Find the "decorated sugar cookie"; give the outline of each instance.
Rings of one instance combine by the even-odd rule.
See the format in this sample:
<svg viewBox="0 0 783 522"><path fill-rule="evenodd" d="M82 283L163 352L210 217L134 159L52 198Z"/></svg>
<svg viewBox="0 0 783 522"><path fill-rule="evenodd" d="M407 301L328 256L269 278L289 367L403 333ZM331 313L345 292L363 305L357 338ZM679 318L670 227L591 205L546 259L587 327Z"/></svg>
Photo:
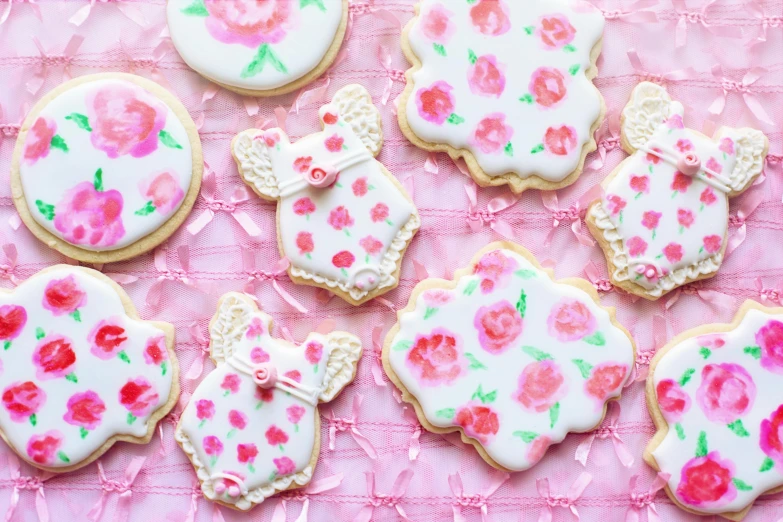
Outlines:
<svg viewBox="0 0 783 522"><path fill-rule="evenodd" d="M262 198L278 201L277 214L278 243L282 255L290 260L289 275L294 282L326 288L357 306L396 287L403 254L421 223L413 202L399 183L374 156L378 155L383 140L380 116L367 91L359 85L350 85L338 90L331 103L319 109L323 130L304 137L292 144L285 132L277 128L266 130L250 129L239 134L232 142L232 151L243 180Z"/></svg>
<svg viewBox="0 0 783 522"><path fill-rule="evenodd" d="M670 475L666 489L669 497L683 509L698 514L718 514L731 520L740 521L759 496L783 490L783 389L780 384L783 371L783 308L766 308L752 301L746 301L731 324L704 325L678 335L657 353L651 363L647 384L647 403L658 431L645 451L645 460L653 467Z"/></svg>
<svg viewBox="0 0 783 522"><path fill-rule="evenodd" d="M202 170L201 146L194 123L180 102L156 83L134 75L119 73L83 76L57 87L36 104L23 124L18 137L11 168L11 186L16 208L27 227L44 243L70 257L85 262L108 262L126 259L150 250L167 239L185 219L198 195Z"/></svg>
<svg viewBox="0 0 783 522"><path fill-rule="evenodd" d="M550 445L560 443L568 433L589 431L600 423L605 413L607 401L617 399L630 375L636 349L628 332L614 320L614 309L602 307L592 286L582 279L553 280L551 271L542 269L530 253L512 242L494 242L479 252L469 267L456 272L454 282L430 278L417 285L406 308L398 313L398 322L387 335L383 351L384 371L403 393L403 399L414 405L421 424L437 434L460 430L464 441L473 445L487 463L502 470L519 471L533 467L544 455Z"/></svg>
<svg viewBox="0 0 783 522"><path fill-rule="evenodd" d="M600 124L605 110L602 97L592 83L597 71L595 63L600 53L604 20L602 14L590 4L575 0L489 0L467 1L422 0L416 7L416 15L403 32L402 47L413 67L406 74L407 82L398 113L401 130L414 144L426 150L447 152L452 158L464 157L473 179L481 186L507 185L518 193L530 188L553 190L574 183L581 171L586 154L595 149L594 132Z"/></svg>
<svg viewBox="0 0 783 522"><path fill-rule="evenodd" d="M344 332L311 333L301 345L272 337L272 318L257 309L255 303L242 293L227 293L219 302L217 312L210 324L210 354L217 367L198 385L180 419L174 436L192 462L206 498L239 510L247 510L280 491L306 486L312 478L320 447L320 419L317 407L319 403L329 402L353 380L362 349L359 338Z"/></svg>
<svg viewBox="0 0 783 522"><path fill-rule="evenodd" d="M349 0L167 0L167 17L169 32L176 48L186 63L204 77L228 89L245 95L268 96L283 94L302 87L325 72L336 58L346 32Z"/></svg>
<svg viewBox="0 0 783 522"><path fill-rule="evenodd" d="M622 146L631 156L622 162L603 182L604 196L590 207L586 221L590 230L604 250L612 283L631 293L653 300L690 281L713 277L721 265L727 245L728 215L728 200L746 190L762 171L768 148L768 140L760 131L748 128L721 128L713 139L683 126L683 105L671 99L664 87L645 81L636 87L622 115Z"/></svg>
<svg viewBox="0 0 783 522"><path fill-rule="evenodd" d="M168 323L139 320L133 305L122 289L107 277L94 270L66 265L58 265L39 272L12 290L0 292L0 400L0 434L13 451L32 466L54 472L70 471L83 467L101 456L117 441L147 443L153 435L157 422L173 408L179 395L178 368L174 350L174 327Z"/></svg>

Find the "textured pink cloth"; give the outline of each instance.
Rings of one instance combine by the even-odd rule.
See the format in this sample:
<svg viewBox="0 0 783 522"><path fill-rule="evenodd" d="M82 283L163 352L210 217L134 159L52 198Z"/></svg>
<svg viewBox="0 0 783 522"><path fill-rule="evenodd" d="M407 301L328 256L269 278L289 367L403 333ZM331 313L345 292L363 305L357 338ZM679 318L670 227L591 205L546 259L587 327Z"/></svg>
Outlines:
<svg viewBox="0 0 783 522"><path fill-rule="evenodd" d="M649 506L665 521L699 521L679 510L655 485L655 473L642 461L642 451L654 431L645 406L643 382L634 382L624 391L618 418L609 419L597 434L571 434L530 471L513 474L505 481L457 438L424 432L378 368L377 344L396 319L389 307L403 307L413 286L424 276L448 277L486 243L510 234L563 277L587 276L635 336L639 351L637 376L644 378L651 353L673 335L709 320L728 321L744 298L778 306L783 298L783 168L783 0L758 0L743 8L742 1L594 0L608 18L597 82L612 116L598 132L599 150L587 157L587 168L577 183L550 196L531 190L516 200L504 189L464 190L473 184L445 154L428 154L411 145L400 133L393 111L408 65L399 48L400 29L413 15L413 0L383 0L352 6L353 25L338 66L303 92L270 99L245 99L208 83L184 64L165 37L165 1L0 0L0 176L7 180L17 127L26 109L66 78L97 72L130 71L156 80L177 94L199 126L205 157L215 178L183 226L171 238L166 249L100 268L123 284L144 318L170 321L176 326L183 395L187 396L213 365L203 358L204 334L218 297L226 291L248 291L297 340L331 317L339 328L360 334L366 350L355 383L321 414L321 456L314 478L330 485L271 500L247 515L212 506L194 488L194 469L172 439L180 406L162 422L163 447L157 433L148 446L119 443L96 465L41 483L41 474L22 463L19 471L0 456L0 514L18 499L11 521L36 520L46 501L50 520L122 520L147 522L300 520L303 505L310 521L399 520L403 512L411 521L534 521L547 512L555 522L574 520L572 506L585 521L648 520ZM366 86L381 109L386 140L379 158L415 197L423 225L406 256L400 288L358 308L309 287L293 285L278 265L274 205L245 192L229 152L229 141L240 130L284 123L294 140L317 129L319 102L353 81ZM765 182L731 203L731 236L734 249L717 276L651 303L613 291L600 250L585 235L581 198L626 156L619 148L617 117L635 84L644 78L665 83L673 96L687 105L685 124L696 129L747 125L763 129L771 139ZM18 221L7 182L0 184L0 285L8 288L46 266L69 261L35 239ZM758 499L747 522L776 522L783 512L783 494ZM536 479L548 479L550 494L565 496L585 471L593 478L573 502L549 502L536 487ZM147 457L135 478L129 474L140 462L135 456ZM303 315L284 296L310 312ZM360 408L353 406L357 394L364 396ZM459 476L461 493L449 481Z"/></svg>

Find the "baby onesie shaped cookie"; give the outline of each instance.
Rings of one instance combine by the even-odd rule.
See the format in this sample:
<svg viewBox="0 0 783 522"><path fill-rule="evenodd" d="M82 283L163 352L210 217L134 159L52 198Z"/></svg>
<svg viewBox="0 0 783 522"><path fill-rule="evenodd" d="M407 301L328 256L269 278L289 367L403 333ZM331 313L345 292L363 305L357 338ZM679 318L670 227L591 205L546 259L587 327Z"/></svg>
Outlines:
<svg viewBox="0 0 783 522"><path fill-rule="evenodd" d="M179 395L178 367L174 351L174 327L166 322L140 321L129 298L119 286L101 273L87 268L58 265L39 272L12 290L0 292L0 428L2 437L19 456L35 467L54 472L70 471L83 467L101 456L117 441L147 443L153 435L157 422L173 408Z"/></svg>
<svg viewBox="0 0 783 522"><path fill-rule="evenodd" d="M35 105L20 129L11 166L11 186L16 208L25 224L38 239L69 257L86 262L100 263L123 260L149 251L167 239L185 219L198 195L202 171L201 145L195 126L184 106L164 88L142 77L121 73L107 73L76 78L57 87Z"/></svg>
<svg viewBox="0 0 783 522"><path fill-rule="evenodd" d="M174 436L195 467L204 497L236 509L247 510L280 491L306 486L311 480L320 450L320 423L317 404L330 401L353 380L362 349L359 338L344 332L311 333L301 345L271 337L272 318L257 309L255 303L242 293L228 293L220 299L217 312L210 324L210 354L217 367L198 385L180 419Z"/></svg>
<svg viewBox="0 0 783 522"><path fill-rule="evenodd" d="M349 10L347 0L167 0L167 22L172 41L186 63L204 77L232 91L251 96L269 96L287 93L304 86L325 72L336 58L345 35Z"/></svg>
<svg viewBox="0 0 783 522"><path fill-rule="evenodd" d="M502 470L519 471L533 467L544 455L550 445L561 442L569 432L591 431L604 418L606 402L618 398L630 375L635 355L635 346L628 332L614 320L614 309L601 307L592 285L579 278L554 281L551 271L544 270L527 250L511 242L495 242L478 252L469 267L456 272L454 281L427 279L416 286L407 307L398 313L398 322L387 335L382 353L385 372L402 392L404 400L413 404L422 425L438 434L460 430L464 441L473 445L487 463Z"/></svg>
<svg viewBox="0 0 783 522"><path fill-rule="evenodd" d="M683 125L683 106L670 98L666 90L657 84L643 82L634 89L629 103L623 111L621 125L621 144L630 155L603 182L604 196L589 208L586 221L591 232L603 248L612 282L630 293L653 300L688 282L712 277L720 267L727 246L728 200L746 190L762 171L768 147L768 139L756 129L722 127L712 139Z"/></svg>
<svg viewBox="0 0 783 522"><path fill-rule="evenodd" d="M413 202L399 183L374 156L379 153L383 140L380 115L365 88L350 84L335 93L332 102L319 109L323 130L291 143L285 132L277 128L266 130L250 129L239 134L232 142L232 150L242 179L262 198L278 201L277 212L278 243L281 254L290 260L289 275L294 282L326 288L356 306L396 287L403 254L421 223Z"/></svg>
<svg viewBox="0 0 783 522"><path fill-rule="evenodd" d="M752 301L746 301L731 324L704 325L678 335L659 351L651 362L646 392L648 407L658 430L645 451L645 459L653 468L671 474L665 491L679 507L697 514L716 514L735 521L743 519L758 496L783 491L783 389L780 384L783 371L783 308L766 308Z"/></svg>
<svg viewBox="0 0 783 522"><path fill-rule="evenodd" d="M401 129L411 142L425 150L446 152L453 158L464 157L473 178L481 186L507 185L516 193L532 188L552 190L574 183L581 172L586 154L595 149L594 132L601 123L605 109L602 97L592 82L597 73L595 63L600 53L604 20L602 14L590 4L576 0L494 0L462 1L423 0L416 7L416 17L404 28L402 47L413 68L406 72L407 85L402 97L398 115Z"/></svg>

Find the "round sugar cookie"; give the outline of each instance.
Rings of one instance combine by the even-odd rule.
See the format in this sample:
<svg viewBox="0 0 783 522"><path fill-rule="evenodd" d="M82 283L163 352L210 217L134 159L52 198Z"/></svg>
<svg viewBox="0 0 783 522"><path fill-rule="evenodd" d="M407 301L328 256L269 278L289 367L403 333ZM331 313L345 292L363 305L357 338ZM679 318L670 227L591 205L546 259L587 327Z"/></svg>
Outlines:
<svg viewBox="0 0 783 522"><path fill-rule="evenodd" d="M109 73L81 77L60 85L38 102L25 120L19 134L11 165L11 186L15 205L23 221L35 236L52 248L79 261L101 263L127 259L150 250L167 239L185 219L198 196L203 168L201 145L195 125L183 105L169 92L154 82L131 74Z"/></svg>
<svg viewBox="0 0 783 522"><path fill-rule="evenodd" d="M167 22L172 41L184 61L199 74L229 90L248 96L271 96L287 93L303 87L326 71L336 58L345 35L348 17L348 0L169 0L167 4Z"/></svg>

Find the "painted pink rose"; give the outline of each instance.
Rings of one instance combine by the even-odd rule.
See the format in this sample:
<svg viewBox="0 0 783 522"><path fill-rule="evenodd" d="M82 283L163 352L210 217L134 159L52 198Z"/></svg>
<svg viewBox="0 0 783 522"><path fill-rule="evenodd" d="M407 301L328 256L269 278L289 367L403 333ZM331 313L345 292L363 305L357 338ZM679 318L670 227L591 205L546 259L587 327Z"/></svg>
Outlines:
<svg viewBox="0 0 783 522"><path fill-rule="evenodd" d="M595 366L592 371L584 386L585 391L588 395L596 400L598 407L603 407L604 402L611 396L616 394L623 385L629 369L627 365L610 362L606 362Z"/></svg>
<svg viewBox="0 0 783 522"><path fill-rule="evenodd" d="M555 68L545 67L540 67L532 74L529 86L529 90L535 102L540 106L546 108L551 108L556 106L565 98L567 91L565 82L566 78L561 71Z"/></svg>
<svg viewBox="0 0 783 522"><path fill-rule="evenodd" d="M456 31L456 26L451 20L453 13L447 9L441 4L435 4L429 10L425 16L421 19L420 26L423 33L426 37L434 42L444 45L447 44L450 39Z"/></svg>
<svg viewBox="0 0 783 522"><path fill-rule="evenodd" d="M725 137L720 140L719 150L729 155L735 155L735 150L734 143L732 139L728 137Z"/></svg>
<svg viewBox="0 0 783 522"><path fill-rule="evenodd" d="M237 459L239 463L246 464L253 464L259 452L255 444L251 443L246 444L237 444Z"/></svg>
<svg viewBox="0 0 783 522"><path fill-rule="evenodd" d="M577 145L577 135L576 130L572 127L563 125L558 128L554 127L547 128L544 138L544 142L545 150L554 155L563 156L567 155L575 149Z"/></svg>
<svg viewBox="0 0 783 522"><path fill-rule="evenodd" d="M679 152L683 153L694 150L693 144L690 140L686 139L680 139L676 142L675 147Z"/></svg>
<svg viewBox="0 0 783 522"><path fill-rule="evenodd" d="M316 210L315 205L309 197L304 197L295 201L293 205L293 209L295 214L301 216L308 216Z"/></svg>
<svg viewBox="0 0 783 522"><path fill-rule="evenodd" d="M479 0L470 10L470 18L474 29L485 35L492 36L498 36L507 32L511 27L508 9L504 0Z"/></svg>
<svg viewBox="0 0 783 522"><path fill-rule="evenodd" d="M169 109L164 103L142 88L134 85L108 83L87 96L87 108L89 123L92 129L91 142L94 147L105 152L109 158L117 158L129 154L135 158L141 158L155 151L158 146L160 132L164 129Z"/></svg>
<svg viewBox="0 0 783 522"><path fill-rule="evenodd" d="M723 424L732 423L746 414L751 410L756 396L756 386L747 370L740 365L727 363L720 364L709 364L704 367L701 374L702 380L696 395L697 402L707 418L711 421Z"/></svg>
<svg viewBox="0 0 783 522"><path fill-rule="evenodd" d="M389 209L387 205L383 203L377 203L370 211L371 220L375 223L381 222L387 220L389 215Z"/></svg>
<svg viewBox="0 0 783 522"><path fill-rule="evenodd" d="M368 190L368 184L367 177L360 177L353 182L351 186L353 194L357 197L362 197L367 194Z"/></svg>
<svg viewBox="0 0 783 522"><path fill-rule="evenodd" d="M297 425L305 413L305 408L302 406L297 404L289 406L286 410L286 414L289 421L293 424Z"/></svg>
<svg viewBox="0 0 783 522"><path fill-rule="evenodd" d="M553 14L544 16L540 20L536 30L536 34L547 49L553 50L560 49L574 41L576 30L565 16L560 14Z"/></svg>
<svg viewBox="0 0 783 522"><path fill-rule="evenodd" d="M713 254L717 252L722 248L723 238L718 235L712 235L703 237L703 247L708 253Z"/></svg>
<svg viewBox="0 0 783 522"><path fill-rule="evenodd" d="M95 429L101 422L103 413L106 411L106 406L97 393L93 391L89 390L82 393L76 393L69 398L66 405L67 410L63 418L67 423L75 426L79 426L89 430Z"/></svg>
<svg viewBox="0 0 783 522"><path fill-rule="evenodd" d="M707 169L717 174L721 174L723 170L723 166L713 157L710 157L706 163L706 169Z"/></svg>
<svg viewBox="0 0 783 522"><path fill-rule="evenodd" d="M198 419L202 421L208 420L212 420L214 416L215 412L215 406L212 400L202 399L196 402L196 414Z"/></svg>
<svg viewBox="0 0 783 522"><path fill-rule="evenodd" d="M274 397L274 389L270 388L266 389L256 386L254 393L254 398L259 401L259 405L256 406L259 407L261 403L266 402L272 402Z"/></svg>
<svg viewBox="0 0 783 522"><path fill-rule="evenodd" d="M449 303L454 299L454 295L450 291L439 289L433 289L427 291L422 294L422 298L424 301L426 306L430 308L439 308Z"/></svg>
<svg viewBox="0 0 783 522"><path fill-rule="evenodd" d="M165 335L159 335L151 337L147 340L143 354L144 359L146 364L150 364L158 366L162 366L165 361L168 360L168 353Z"/></svg>
<svg viewBox="0 0 783 522"><path fill-rule="evenodd" d="M236 429L243 430L247 425L248 421L248 417L243 412L233 409L229 411L228 417L229 423L231 427Z"/></svg>
<svg viewBox="0 0 783 522"><path fill-rule="evenodd" d="M383 243L374 237L372 236L367 236L359 241L359 244L364 250L368 255L375 255L379 253L383 247Z"/></svg>
<svg viewBox="0 0 783 522"><path fill-rule="evenodd" d="M474 132L473 139L474 144L479 147L481 151L487 154L502 152L514 133L513 128L505 124L505 114L501 113L492 113L483 118L478 124Z"/></svg>
<svg viewBox="0 0 783 522"><path fill-rule="evenodd" d="M273 462L276 468L278 475L288 475L293 474L296 470L296 466L294 462L288 457L282 457L273 459Z"/></svg>
<svg viewBox="0 0 783 522"><path fill-rule="evenodd" d="M523 325L522 317L513 304L506 300L502 300L492 305L483 306L478 309L474 318L474 326L477 330L479 342L483 350L495 355L500 354L513 347L515 342L522 333Z"/></svg>
<svg viewBox="0 0 783 522"><path fill-rule="evenodd" d="M301 374L298 370L291 370L284 373L284 376L298 383L301 383L302 379Z"/></svg>
<svg viewBox="0 0 783 522"><path fill-rule="evenodd" d="M245 334L246 337L251 339L255 338L256 339L265 334L265 329L263 321L258 317L253 317L247 330Z"/></svg>
<svg viewBox="0 0 783 522"><path fill-rule="evenodd" d="M339 134L335 134L325 139L324 144L327 150L333 153L341 152L344 144L344 138L338 135Z"/></svg>
<svg viewBox="0 0 783 522"><path fill-rule="evenodd" d="M678 171L675 174L671 186L671 190L678 192L686 192L688 188L691 184L693 180L693 178L689 176Z"/></svg>
<svg viewBox="0 0 783 522"><path fill-rule="evenodd" d="M319 363L323 355L323 346L320 342L316 341L311 341L306 345L305 352L305 358L309 364L315 365Z"/></svg>
<svg viewBox="0 0 783 522"><path fill-rule="evenodd" d="M10 341L18 337L27 322L27 313L24 307L16 305L2 305L0 308L0 340L5 340L7 349Z"/></svg>
<svg viewBox="0 0 783 522"><path fill-rule="evenodd" d="M519 402L525 411L539 413L548 410L567 394L568 388L566 381L558 364L552 360L544 360L528 364L523 370L518 379L518 387L513 395L513 399Z"/></svg>
<svg viewBox="0 0 783 522"><path fill-rule="evenodd" d="M499 98L505 89L506 79L504 74L505 66L498 63L496 57L490 54L482 56L477 58L476 62L469 67L467 76L468 80L468 84L473 94L483 96Z"/></svg>
<svg viewBox="0 0 783 522"><path fill-rule="evenodd" d="M76 361L76 354L73 348L73 342L67 337L57 334L51 334L41 339L33 351L32 361L36 368L36 377L40 380L45 380L58 378L67 376L73 372Z"/></svg>
<svg viewBox="0 0 783 522"><path fill-rule="evenodd" d="M428 88L422 88L417 91L416 98L416 102L419 116L425 120L438 125L442 125L454 111L455 102L452 93L453 87L444 81L437 81Z"/></svg>
<svg viewBox="0 0 783 522"><path fill-rule="evenodd" d="M313 160L312 156L303 156L295 159L293 165L294 170L299 173L305 173L309 171ZM304 199L310 199L308 198L301 198Z"/></svg>
<svg viewBox="0 0 783 522"><path fill-rule="evenodd" d="M314 242L313 238L312 233L308 232L298 232L296 239L296 245L299 250L299 255L303 255L306 256L312 253L314 249Z"/></svg>
<svg viewBox="0 0 783 522"><path fill-rule="evenodd" d="M564 299L553 306L547 319L548 334L562 342L579 340L594 333L597 327L597 322L587 305L579 301L570 299Z"/></svg>
<svg viewBox="0 0 783 522"><path fill-rule="evenodd" d="M649 230L653 230L657 228L661 217L662 217L662 213L654 211L647 211L643 213L642 221L642 225Z"/></svg>
<svg viewBox="0 0 783 522"><path fill-rule="evenodd" d="M126 233L122 221L123 197L118 190L97 191L92 182L85 181L78 184L65 192L62 198L55 207L54 228L60 232L65 240L75 245L87 245L95 247L103 247L115 245Z"/></svg>
<svg viewBox="0 0 783 522"><path fill-rule="evenodd" d="M761 327L754 337L761 350L761 363L764 368L775 373L783 374L783 322L772 320Z"/></svg>
<svg viewBox="0 0 783 522"><path fill-rule="evenodd" d="M55 462L55 458L59 456L59 450L63 442L63 437L62 433L56 430L51 430L41 435L34 435L30 437L27 444L26 451L29 458L34 462L41 465L50 465Z"/></svg>
<svg viewBox="0 0 783 522"><path fill-rule="evenodd" d="M609 211L610 215L615 216L621 213L626 206L627 206L627 202L621 197L617 195L613 194L609 194L606 198L606 204Z"/></svg>
<svg viewBox="0 0 783 522"><path fill-rule="evenodd" d="M462 341L459 336L443 328L436 328L428 335L416 335L413 344L406 357L406 364L415 378L419 381L422 386L439 386L443 384L450 384L466 372L466 362L462 356Z"/></svg>
<svg viewBox="0 0 783 522"><path fill-rule="evenodd" d="M32 381L16 382L11 384L3 390L2 399L3 405L8 412L13 422L24 422L29 420L34 425L36 424L35 415L46 401L46 393Z"/></svg>
<svg viewBox="0 0 783 522"><path fill-rule="evenodd" d="M483 255L474 268L474 274L479 275L481 279L480 286L482 293L486 294L490 293L497 288L503 288L507 286L510 281L513 274L519 266L516 260L503 254L501 250L495 250Z"/></svg>
<svg viewBox="0 0 783 522"><path fill-rule="evenodd" d="M684 127L682 116L678 114L674 114L666 120L666 126L670 129L683 129Z"/></svg>
<svg viewBox="0 0 783 522"><path fill-rule="evenodd" d="M768 419L763 419L760 428L760 446L763 452L774 461L779 470L783 468L783 404L772 413Z"/></svg>
<svg viewBox="0 0 783 522"><path fill-rule="evenodd" d="M454 418L454 423L462 428L466 435L476 439L485 444L491 441L499 430L499 416L491 407L478 403L470 403L457 409Z"/></svg>
<svg viewBox="0 0 783 522"><path fill-rule="evenodd" d="M278 43L285 38L292 13L292 2L285 0L235 0L228 2L224 0L203 0L209 15L206 19L206 27L211 36L221 42L229 44L237 43L251 48L255 48L262 44Z"/></svg>
<svg viewBox="0 0 783 522"><path fill-rule="evenodd" d="M265 436L269 445L275 446L287 443L289 438L286 432L274 425L271 425L265 433Z"/></svg>
<svg viewBox="0 0 783 522"><path fill-rule="evenodd" d="M241 384L241 379L238 374L232 373L227 373L224 377L221 383L220 387L228 393L237 393Z"/></svg>
<svg viewBox="0 0 783 522"><path fill-rule="evenodd" d="M260 135L254 139L262 139L268 148L277 148L281 138L279 133L275 131L267 130Z"/></svg>
<svg viewBox="0 0 783 522"><path fill-rule="evenodd" d="M214 436L205 436L202 442L205 453L210 456L219 457L222 453L224 448L223 444L218 437Z"/></svg>
<svg viewBox="0 0 783 522"><path fill-rule="evenodd" d="M688 461L682 469L680 481L676 491L677 496L687 505L711 508L726 505L736 498L737 490L732 481L735 471L735 465L728 459L722 460L718 451L713 451L702 457L697 457Z"/></svg>
<svg viewBox="0 0 783 522"><path fill-rule="evenodd" d="M690 409L691 403L689 395L682 389L678 383L671 379L666 379L659 382L656 387L657 398L658 404L665 418L670 422L679 422L684 414Z"/></svg>
<svg viewBox="0 0 783 522"><path fill-rule="evenodd" d="M87 339L91 346L89 351L101 360L107 360L111 359L126 348L128 339L125 328L122 325L122 319L118 317L112 317L99 321L90 332Z"/></svg>
<svg viewBox="0 0 783 522"><path fill-rule="evenodd" d="M120 404L124 406L133 416L138 417L146 415L151 412L152 408L157 405L159 396L154 387L148 380L141 376L134 379L129 379L125 385L120 389L118 396Z"/></svg>
<svg viewBox="0 0 783 522"><path fill-rule="evenodd" d="M255 347L251 349L250 355L251 361L255 364L265 363L270 361L270 356L263 348L259 347Z"/></svg>
<svg viewBox="0 0 783 522"><path fill-rule="evenodd" d="M79 307L86 305L87 300L87 295L78 285L74 276L70 275L64 278L49 281L44 291L42 306L57 316L74 313Z"/></svg>
<svg viewBox="0 0 783 522"><path fill-rule="evenodd" d="M626 245L629 252L630 256L635 257L643 256L646 252L648 247L648 243L638 236L633 236L627 240Z"/></svg>
<svg viewBox="0 0 783 522"><path fill-rule="evenodd" d="M351 252L347 251L341 251L334 255L332 259L332 264L337 268L346 269L351 267L355 261L355 256Z"/></svg>
<svg viewBox="0 0 783 522"><path fill-rule="evenodd" d="M152 202L158 213L165 215L175 210L184 198L184 194L178 177L176 173L171 171L166 171L153 174L141 180L138 185L142 197Z"/></svg>
<svg viewBox="0 0 783 522"><path fill-rule="evenodd" d="M33 164L40 159L48 156L51 148L52 140L55 136L57 127L55 121L42 117L38 117L28 132L25 143L23 154L24 161L30 164Z"/></svg>
<svg viewBox="0 0 783 522"><path fill-rule="evenodd" d="M678 222L681 226L685 228L689 228L694 222L694 215L692 211L688 209L680 208L677 211L677 218Z"/></svg>
<svg viewBox="0 0 783 522"><path fill-rule="evenodd" d="M649 177L646 175L638 176L632 175L630 181L630 188L639 194L648 194L650 186L649 183Z"/></svg>
<svg viewBox="0 0 783 522"><path fill-rule="evenodd" d="M544 435L542 435L535 438L533 441L528 447L526 455L526 459L530 465L534 464L541 460L552 443L551 439Z"/></svg>
<svg viewBox="0 0 783 522"><path fill-rule="evenodd" d="M699 336L697 339L699 346L704 347L716 349L722 348L726 343L726 342L722 335L716 334L710 334L708 335Z"/></svg>
<svg viewBox="0 0 783 522"><path fill-rule="evenodd" d="M700 202L707 206L708 206L716 202L717 198L714 191L711 187L707 187L702 192L700 196Z"/></svg>
<svg viewBox="0 0 783 522"><path fill-rule="evenodd" d="M666 245L663 250L663 253L667 260L672 264L680 262L684 254L684 251L682 245L673 242Z"/></svg>
<svg viewBox="0 0 783 522"><path fill-rule="evenodd" d="M354 226L354 220L350 215L349 211L346 207L341 205L331 210L327 220L328 224L338 231L343 230L343 228Z"/></svg>
<svg viewBox="0 0 783 522"><path fill-rule="evenodd" d="M659 155L651 153L646 153L645 160L649 163L653 165L657 165L661 161L662 161ZM658 153L658 154L662 154L662 150L658 147L653 147L651 150Z"/></svg>

